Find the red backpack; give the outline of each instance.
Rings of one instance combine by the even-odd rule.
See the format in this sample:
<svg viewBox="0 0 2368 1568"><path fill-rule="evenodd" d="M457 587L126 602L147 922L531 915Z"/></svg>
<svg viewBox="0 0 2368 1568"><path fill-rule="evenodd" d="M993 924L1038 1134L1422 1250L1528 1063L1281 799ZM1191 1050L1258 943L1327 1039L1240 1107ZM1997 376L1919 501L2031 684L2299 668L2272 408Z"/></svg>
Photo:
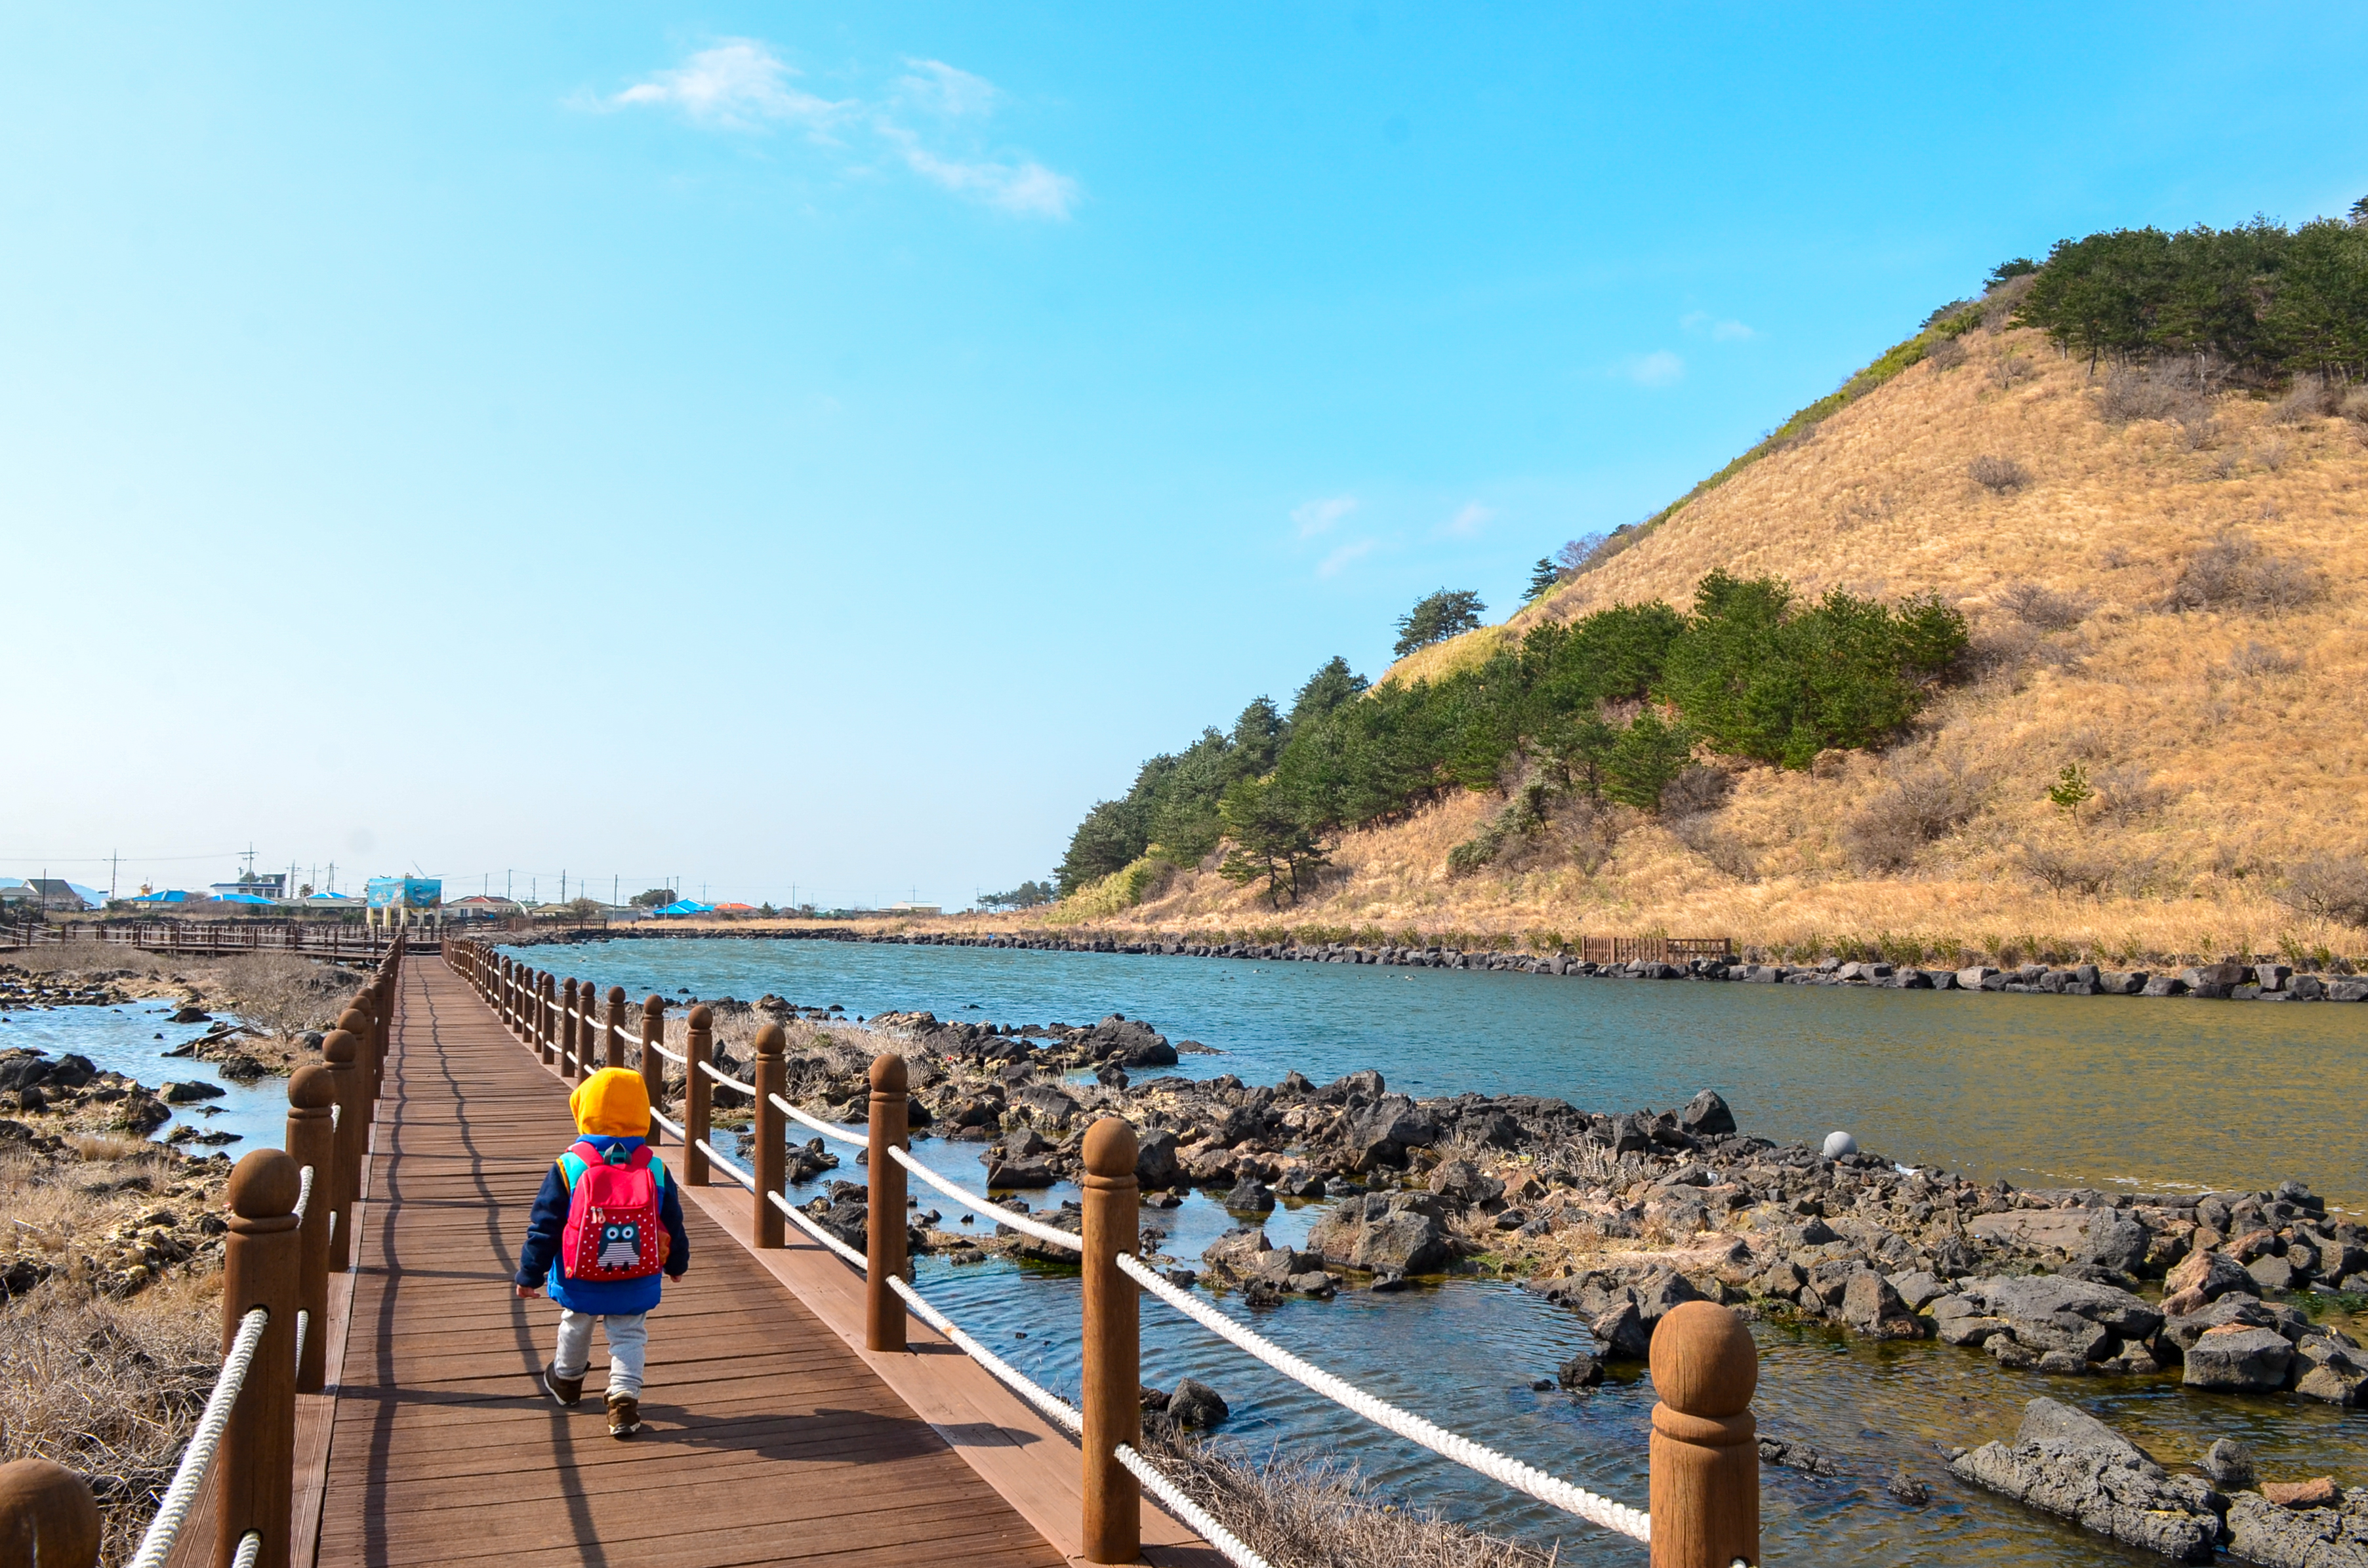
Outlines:
<svg viewBox="0 0 2368 1568"><path fill-rule="evenodd" d="M578 1142L563 1155L561 1165L574 1179L559 1257L565 1278L591 1281L620 1281L651 1277L661 1269L666 1241L660 1215L660 1170L652 1169L652 1155L645 1145L628 1152L614 1144L606 1152L587 1142Z"/></svg>

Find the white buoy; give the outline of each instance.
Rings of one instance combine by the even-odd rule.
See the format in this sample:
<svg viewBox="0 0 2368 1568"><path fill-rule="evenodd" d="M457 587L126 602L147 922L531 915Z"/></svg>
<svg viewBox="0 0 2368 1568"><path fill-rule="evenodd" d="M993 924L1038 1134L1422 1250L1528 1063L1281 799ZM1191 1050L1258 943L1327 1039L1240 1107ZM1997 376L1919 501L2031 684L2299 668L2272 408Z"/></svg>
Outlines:
<svg viewBox="0 0 2368 1568"><path fill-rule="evenodd" d="M1823 1153L1827 1158L1837 1159L1858 1153L1858 1146L1854 1138L1847 1131L1836 1131L1829 1134L1823 1143Z"/></svg>

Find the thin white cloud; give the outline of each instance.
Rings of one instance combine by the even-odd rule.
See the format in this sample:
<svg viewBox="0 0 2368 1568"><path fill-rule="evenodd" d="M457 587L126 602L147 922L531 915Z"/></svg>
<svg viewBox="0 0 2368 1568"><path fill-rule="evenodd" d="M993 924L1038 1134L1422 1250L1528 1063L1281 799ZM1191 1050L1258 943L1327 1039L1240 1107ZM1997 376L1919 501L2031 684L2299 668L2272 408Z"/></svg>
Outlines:
<svg viewBox="0 0 2368 1568"><path fill-rule="evenodd" d="M789 79L799 74L757 40L733 39L694 54L678 68L660 71L607 100L611 107L671 106L694 122L746 130L768 122L802 123L811 128L824 126L853 106L829 101L789 85Z"/></svg>
<svg viewBox="0 0 2368 1568"><path fill-rule="evenodd" d="M1681 379L1684 372L1684 362L1680 357L1669 350L1657 350L1648 354L1632 357L1623 364L1622 370L1629 380L1643 387L1658 388L1672 385Z"/></svg>
<svg viewBox="0 0 2368 1568"><path fill-rule="evenodd" d="M1344 495L1308 501L1292 509L1290 515L1303 539L1326 531L1357 509L1360 503L1352 496Z"/></svg>
<svg viewBox="0 0 2368 1568"><path fill-rule="evenodd" d="M1317 569L1317 574L1321 579L1334 577L1375 549L1377 541L1369 539L1339 546L1327 554Z"/></svg>
<svg viewBox="0 0 2368 1568"><path fill-rule="evenodd" d="M1468 538L1476 535L1485 525L1497 515L1495 510L1476 501L1466 502L1445 525L1447 534L1461 538Z"/></svg>
<svg viewBox="0 0 2368 1568"><path fill-rule="evenodd" d="M948 190L1017 214L1065 220L1081 194L1076 181L1035 161L965 160L942 156L926 147L913 131L882 118L878 127L882 136L895 144L905 164L916 174Z"/></svg>
<svg viewBox="0 0 2368 1568"><path fill-rule="evenodd" d="M762 40L734 38L695 52L677 67L661 71L611 97L589 101L602 109L672 108L695 124L747 131L794 124L821 142L862 142L868 125L875 153L884 152L931 185L973 201L1016 215L1057 220L1068 219L1083 194L1077 180L1025 155L951 148L920 133L895 115L908 109L941 121L972 123L962 138L975 141L975 127L989 119L1003 95L991 82L942 62L910 58L891 96L878 103L825 99L791 85L799 73Z"/></svg>
<svg viewBox="0 0 2368 1568"><path fill-rule="evenodd" d="M1725 342L1748 340L1759 335L1754 329L1737 320L1714 318L1705 312L1696 310L1679 319L1681 328L1697 335L1707 335L1713 341Z"/></svg>
<svg viewBox="0 0 2368 1568"><path fill-rule="evenodd" d="M939 61L907 58L905 62L913 73L898 80L899 92L905 101L950 117L987 116L1003 94L987 80Z"/></svg>

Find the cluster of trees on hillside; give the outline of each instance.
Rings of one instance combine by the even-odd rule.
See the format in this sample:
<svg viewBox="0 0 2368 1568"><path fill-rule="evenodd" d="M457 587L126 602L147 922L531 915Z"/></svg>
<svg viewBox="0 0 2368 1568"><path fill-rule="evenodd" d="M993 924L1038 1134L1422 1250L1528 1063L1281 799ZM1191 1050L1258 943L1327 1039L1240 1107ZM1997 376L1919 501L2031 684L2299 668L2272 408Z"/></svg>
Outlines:
<svg viewBox="0 0 2368 1568"><path fill-rule="evenodd" d="M1247 705L1229 733L1211 727L1185 752L1150 758L1126 797L1097 804L1076 829L1056 877L1064 896L1152 853L1189 867L1227 844L1226 874L1292 897L1330 835L1397 818L1451 789L1496 790L1524 766L1550 790L1652 811L1699 751L1802 768L1822 749L1873 745L1905 724L1966 644L1963 616L1930 596L1890 606L1836 591L1805 604L1779 578L1740 580L1716 571L1700 584L1690 613L1659 602L1602 609L1573 622L1542 624L1477 665L1438 679L1369 685L1336 656L1298 689L1288 715L1264 696Z"/></svg>
<svg viewBox="0 0 2368 1568"><path fill-rule="evenodd" d="M2201 356L2244 381L2263 385L2302 373L2347 381L2368 379L2368 197L2351 209L2351 222L2319 219L2292 230L2264 219L2225 231L2201 226L2173 233L2152 228L2117 230L2056 243L2044 264L2010 263L2000 274L2036 270L2014 321L2043 329L2064 348L2098 359Z"/></svg>

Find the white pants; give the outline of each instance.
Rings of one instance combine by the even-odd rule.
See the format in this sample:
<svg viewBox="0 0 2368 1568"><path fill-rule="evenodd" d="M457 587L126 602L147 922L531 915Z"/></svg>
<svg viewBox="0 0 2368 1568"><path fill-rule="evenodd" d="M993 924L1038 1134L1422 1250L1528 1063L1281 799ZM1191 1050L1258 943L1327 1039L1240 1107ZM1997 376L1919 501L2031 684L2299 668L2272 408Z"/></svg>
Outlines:
<svg viewBox="0 0 2368 1568"><path fill-rule="evenodd" d="M593 1324L601 1324L610 1359L608 1394L638 1398L643 1388L647 1336L645 1313L599 1315L562 1308L553 1367L554 1375L563 1378L581 1378L587 1369Z"/></svg>

